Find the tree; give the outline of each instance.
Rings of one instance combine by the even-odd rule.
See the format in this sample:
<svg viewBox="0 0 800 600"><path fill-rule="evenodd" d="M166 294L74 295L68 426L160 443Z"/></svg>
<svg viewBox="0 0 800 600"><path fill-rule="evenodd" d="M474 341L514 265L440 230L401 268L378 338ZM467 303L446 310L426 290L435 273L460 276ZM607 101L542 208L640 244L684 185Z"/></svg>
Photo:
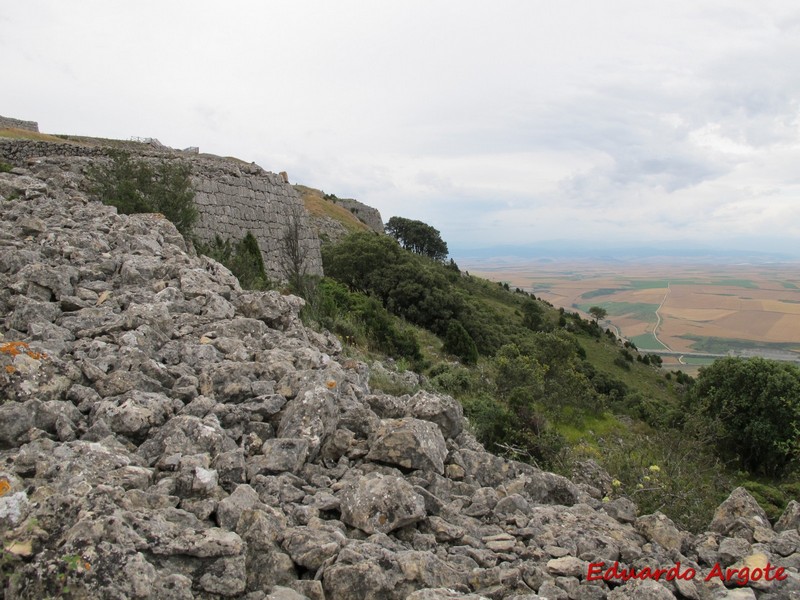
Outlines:
<svg viewBox="0 0 800 600"><path fill-rule="evenodd" d="M717 450L724 458L737 458L742 466L752 471L773 475L782 474L800 455L800 368L794 365L760 358L726 358L715 361L711 366L701 368L692 395L696 416L695 422L710 433L710 437L716 440Z"/></svg>
<svg viewBox="0 0 800 600"><path fill-rule="evenodd" d="M308 247L302 243L301 229L302 211L299 207L294 206L290 213L287 227L281 240L282 250L280 261L281 272L293 292L305 298L310 297L310 279L308 273Z"/></svg>
<svg viewBox="0 0 800 600"><path fill-rule="evenodd" d="M387 223L385 228L387 233L399 241L403 248L440 262L446 260L448 249L438 230L420 221L394 216Z"/></svg>
<svg viewBox="0 0 800 600"><path fill-rule="evenodd" d="M599 320L605 319L607 315L607 311L603 308L598 306L591 306L588 312L594 317L595 323L596 325Z"/></svg>
<svg viewBox="0 0 800 600"><path fill-rule="evenodd" d="M92 187L92 191L99 196L102 202L116 207L121 214L129 214L159 212L172 222L181 234L188 236L199 215L194 204L194 192L190 180L191 170L188 165L179 161L163 161L156 166L142 159L132 158L128 153L117 151L111 153L111 163L107 165L95 164L88 169L87 175Z"/></svg>
<svg viewBox="0 0 800 600"><path fill-rule="evenodd" d="M529 300L524 303L522 308L523 320L523 325L527 328L533 331L537 331L541 329L544 318L544 312L539 303L533 300Z"/></svg>
<svg viewBox="0 0 800 600"><path fill-rule="evenodd" d="M250 231L238 242L233 243L228 239L224 240L217 235L212 243L195 242L198 253L206 255L227 267L237 278L243 289L262 290L270 288L271 282L266 274L262 256L255 236Z"/></svg>
<svg viewBox="0 0 800 600"><path fill-rule="evenodd" d="M476 344L461 323L454 319L448 323L448 325L443 347L444 351L459 357L465 364L475 364L478 359L478 352Z"/></svg>

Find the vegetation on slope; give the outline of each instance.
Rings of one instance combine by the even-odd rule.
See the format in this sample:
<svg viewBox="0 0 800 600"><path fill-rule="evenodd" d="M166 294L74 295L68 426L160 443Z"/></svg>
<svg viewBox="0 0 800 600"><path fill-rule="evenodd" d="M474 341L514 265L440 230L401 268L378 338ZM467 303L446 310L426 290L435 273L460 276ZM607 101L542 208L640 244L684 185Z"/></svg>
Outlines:
<svg viewBox="0 0 800 600"><path fill-rule="evenodd" d="M361 221L346 208L336 203L336 197L331 195L325 194L321 191L302 185L294 185L295 189L299 194L304 203L306 209L310 215L320 217L327 217L332 219L341 223L348 232L352 233L364 231L369 231L369 227Z"/></svg>
<svg viewBox="0 0 800 600"><path fill-rule="evenodd" d="M644 513L661 510L688 529L704 530L715 508L737 483L744 483L770 505L766 507L774 516L793 489L791 485L774 479L752 482L749 473L738 469L749 465L730 463L731 455L716 451L718 430L696 426L705 419L693 379L682 373L663 373L657 356L639 353L634 345L617 340L613 334L574 313L556 310L529 294L461 273L457 266L406 251L390 238L369 234L353 234L336 246L324 248L323 259L326 275L310 299L306 317L339 334L348 347L387 353L426 375L426 386L451 394L462 402L476 435L490 450L566 474L581 468L582 461L593 458L613 475L613 481L602 491L608 499L621 495L630 496Z"/></svg>
<svg viewBox="0 0 800 600"><path fill-rule="evenodd" d="M744 482L773 518L800 489L793 477L800 448L800 370L761 359L720 361L701 371L697 385L683 373L660 373L658 356L640 354L632 343L620 343L612 333L575 313L556 310L527 293L464 274L433 243L434 252L406 250L390 237L360 231L322 252L326 277L319 281L306 280L294 285L307 299L306 319L337 333L349 348L388 355L426 375L427 385L460 399L479 439L490 450L567 474L593 458L615 477L611 482L596 482L607 500L623 494L634 499L644 514L660 509L687 529L704 530L714 510L736 482ZM162 212L187 232L193 219L188 174L155 168L119 153L110 167L96 168L91 175L100 196L125 212ZM262 289L269 285L255 238L250 233L238 242L218 239L199 249L230 267L244 287ZM439 234L434 228L422 228L423 232ZM408 242L416 250L428 246ZM761 476L752 481L749 471Z"/></svg>

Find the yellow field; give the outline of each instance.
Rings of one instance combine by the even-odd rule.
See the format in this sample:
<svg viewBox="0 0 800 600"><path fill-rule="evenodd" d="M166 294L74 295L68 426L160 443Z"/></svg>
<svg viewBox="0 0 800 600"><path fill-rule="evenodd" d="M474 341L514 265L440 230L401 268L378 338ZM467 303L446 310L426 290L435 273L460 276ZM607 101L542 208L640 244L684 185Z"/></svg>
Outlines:
<svg viewBox="0 0 800 600"><path fill-rule="evenodd" d="M661 349L652 336L654 332L662 344L677 352L749 352L748 344L764 353L774 352L800 355L800 264L766 265L734 265L716 266L618 263L614 265L584 261L554 262L533 261L499 265L484 262L470 265L461 264L472 273L528 291L558 307L585 313L589 306L598 305L608 309L608 324L614 326L629 340L640 336L639 341L656 349Z"/></svg>

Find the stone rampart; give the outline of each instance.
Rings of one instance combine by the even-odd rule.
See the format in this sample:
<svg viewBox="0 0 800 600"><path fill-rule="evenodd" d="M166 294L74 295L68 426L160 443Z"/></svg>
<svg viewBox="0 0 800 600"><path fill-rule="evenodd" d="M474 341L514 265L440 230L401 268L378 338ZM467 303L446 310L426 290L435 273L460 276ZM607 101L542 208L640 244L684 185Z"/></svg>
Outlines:
<svg viewBox="0 0 800 600"><path fill-rule="evenodd" d="M27 121L1 116L0 117L0 129L22 129L39 133L38 123L33 121Z"/></svg>
<svg viewBox="0 0 800 600"><path fill-rule="evenodd" d="M380 212L376 209L353 199L337 199L337 203L345 208L373 230L379 233L384 233L384 226Z"/></svg>
<svg viewBox="0 0 800 600"><path fill-rule="evenodd" d="M304 262L304 271L310 275L322 275L322 268L319 239L312 228L302 202L292 186L285 182L283 178L256 165L220 158L147 148L134 154L153 160L179 160L188 162L192 167L192 182L196 192L195 201L200 215L194 234L202 241L212 241L217 234L224 239L240 239L250 230L258 241L268 276L275 281L285 281L283 260L285 240L290 231L297 234ZM111 147L97 145L4 139L0 139L0 160L17 166L23 166L39 157L59 158L86 157L106 158L109 154Z"/></svg>

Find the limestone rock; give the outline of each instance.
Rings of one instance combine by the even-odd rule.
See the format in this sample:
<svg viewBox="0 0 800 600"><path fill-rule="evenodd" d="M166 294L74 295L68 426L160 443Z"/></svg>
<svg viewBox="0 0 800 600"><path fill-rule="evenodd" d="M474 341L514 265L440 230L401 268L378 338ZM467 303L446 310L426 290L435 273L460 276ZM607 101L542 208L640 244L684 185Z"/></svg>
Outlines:
<svg viewBox="0 0 800 600"><path fill-rule="evenodd" d="M442 475L444 471L444 460L447 455L447 447L440 429L433 423L412 418L402 419L383 419L369 441L370 449L366 459L394 464L410 469L431 470Z"/></svg>
<svg viewBox="0 0 800 600"><path fill-rule="evenodd" d="M708 530L718 532L724 535L731 535L738 532L749 535L752 539L752 533L756 527L762 527L771 528L767 515L745 488L741 487L735 489L725 501L717 509Z"/></svg>
<svg viewBox="0 0 800 600"><path fill-rule="evenodd" d="M675 600L675 595L671 592L659 582L648 580L643 581L630 581L615 589L607 596L608 600Z"/></svg>
<svg viewBox="0 0 800 600"><path fill-rule="evenodd" d="M800 503L794 500L790 500L781 516L774 526L774 531L778 533L788 530L797 530L800 525Z"/></svg>
<svg viewBox="0 0 800 600"><path fill-rule="evenodd" d="M313 460L317 455L323 443L336 429L338 422L338 415L334 398L334 393L327 387L319 385L305 391L288 403L283 413L277 433L278 438L304 438L308 443L308 459Z"/></svg>
<svg viewBox="0 0 800 600"><path fill-rule="evenodd" d="M373 473L351 481L341 492L340 501L343 521L350 526L358 528L370 534L378 532L386 533L419 521L426 516L424 501L405 480L395 476L386 476L379 473Z"/></svg>
<svg viewBox="0 0 800 600"><path fill-rule="evenodd" d="M450 396L435 394L425 391L419 391L410 399L406 408L406 415L431 422L438 424L445 438L456 438L462 431L464 419L462 405Z"/></svg>
<svg viewBox="0 0 800 600"><path fill-rule="evenodd" d="M787 580L771 587L757 581L745 589L730 587L730 597L787 600L800 593L800 537L796 505L790 505L774 531L746 492L738 489L720 508L710 531L692 537L658 514L636 518L636 506L622 498L600 503L609 478L595 465L583 464L574 481L490 454L464 429L461 406L450 397L428 391L398 397L369 390L369 365L341 356L341 345L329 334L308 330L298 316L304 302L295 296L243 290L228 269L196 253L167 220L155 215L121 215L87 195L82 173L90 165L107 159L107 149L93 145L0 139L0 160L17 165L11 173L0 173L0 401L0 514L5 552L15 572L5 595L21 599L55 595L67 583L76 598L198 598L354 598L488 598L500 600L658 598L717 599L728 593L723 583L702 581L716 563L763 568L766 560L786 568ZM278 261L275 242L287 231L294 192L257 166L192 155L199 200L228 236L240 238L242 216L256 223L263 257ZM678 560L698 569L695 581L612 584L585 581L589 562L664 566ZM425 384L419 375L377 365L409 389ZM181 152L148 146L146 161L187 160ZM9 201L7 190L27 198Z"/></svg>
<svg viewBox="0 0 800 600"><path fill-rule="evenodd" d="M686 534L678 530L672 520L662 513L658 512L651 515L647 515L640 517L636 520L636 529L645 537L649 540L657 543L667 550L671 551L680 552L686 536Z"/></svg>

